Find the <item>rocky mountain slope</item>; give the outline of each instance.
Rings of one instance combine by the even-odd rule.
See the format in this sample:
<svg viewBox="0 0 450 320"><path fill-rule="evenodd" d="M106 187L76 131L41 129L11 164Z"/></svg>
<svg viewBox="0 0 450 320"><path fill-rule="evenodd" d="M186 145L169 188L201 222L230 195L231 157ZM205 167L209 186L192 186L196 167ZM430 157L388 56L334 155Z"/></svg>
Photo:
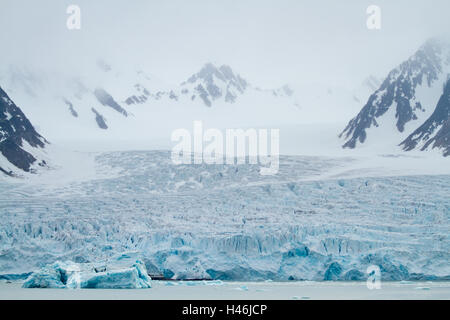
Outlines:
<svg viewBox="0 0 450 320"><path fill-rule="evenodd" d="M446 84L442 95L433 114L417 129L405 140L401 144L404 150L408 151L410 150L417 149L424 150L437 148L442 150L445 156L450 156L450 79Z"/></svg>
<svg viewBox="0 0 450 320"><path fill-rule="evenodd" d="M410 58L391 71L381 85L370 97L365 105L355 118L351 120L340 135L345 141L343 147L352 149L364 143L368 140L374 141L379 140L389 140L382 143L397 145L415 129L422 124L433 111L441 93L442 86L450 69L450 52L448 43L440 40L433 39L428 41Z"/></svg>
<svg viewBox="0 0 450 320"><path fill-rule="evenodd" d="M238 96L244 93L248 87L248 83L239 75L234 74L233 70L229 66L223 65L218 68L209 62L199 72L195 74L182 84L181 94L188 95L193 100L200 98L206 106L211 107L213 102L214 101L221 98L230 103L235 102Z"/></svg>
<svg viewBox="0 0 450 320"><path fill-rule="evenodd" d="M40 160L36 154L39 153L39 149L43 149L47 142L39 133L37 133L33 126L21 110L0 87L0 152L3 159L0 159L0 171L5 174L12 175L18 169L28 172L33 171L33 165L36 163L41 166L46 166L45 160Z"/></svg>

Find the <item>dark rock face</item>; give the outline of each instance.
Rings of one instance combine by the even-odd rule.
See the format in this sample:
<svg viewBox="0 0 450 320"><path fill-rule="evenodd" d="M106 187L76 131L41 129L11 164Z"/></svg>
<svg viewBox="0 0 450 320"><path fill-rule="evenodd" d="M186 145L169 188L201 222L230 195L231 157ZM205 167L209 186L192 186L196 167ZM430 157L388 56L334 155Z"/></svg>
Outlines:
<svg viewBox="0 0 450 320"><path fill-rule="evenodd" d="M416 130L406 139L400 144L406 152L414 149L421 143L423 144L421 148L422 151L430 148L428 147L442 149L445 156L450 156L450 80L448 80L444 88L444 91L437 105L435 110L431 116Z"/></svg>
<svg viewBox="0 0 450 320"><path fill-rule="evenodd" d="M136 90L138 94L134 95L131 96L126 99L125 102L128 105L138 104L142 104L146 102L151 95L149 91L146 88L139 84L136 84L134 87Z"/></svg>
<svg viewBox="0 0 450 320"><path fill-rule="evenodd" d="M72 116L76 118L78 117L78 114L74 108L73 104L68 100L66 99L64 100L65 104L69 107L69 110Z"/></svg>
<svg viewBox="0 0 450 320"><path fill-rule="evenodd" d="M104 129L104 130L108 129L108 127L106 123L106 119L94 108L91 109L95 116L96 116L95 119L99 128Z"/></svg>
<svg viewBox="0 0 450 320"><path fill-rule="evenodd" d="M20 169L28 172L30 170L30 166L37 160L29 153L22 149L21 147L11 140L8 139L0 144L0 152L13 164Z"/></svg>
<svg viewBox="0 0 450 320"><path fill-rule="evenodd" d="M405 124L413 120L417 120L417 114L432 106L422 106L421 102L416 99L416 91L417 87L424 84L430 87L439 77L442 72L443 65L449 61L442 56L443 50L443 44L436 40L429 40L409 59L403 63L397 68L391 71L380 87L375 93L371 95L367 103L356 117L351 120L340 136L346 140L343 148L355 148L358 142L363 144L367 137L366 130L373 126L378 127L377 118L381 117L391 108L395 108L396 126L399 132L403 132L405 128Z"/></svg>
<svg viewBox="0 0 450 320"><path fill-rule="evenodd" d="M202 85L198 85L196 88L196 90L198 94L203 101L206 106L211 107L212 105L212 104L208 97L210 97L209 96L208 92L204 89ZM195 97L194 98L195 100Z"/></svg>
<svg viewBox="0 0 450 320"><path fill-rule="evenodd" d="M434 138L430 139L425 147L425 150L429 145L433 144L433 148L438 148L443 149L443 152L444 156L450 156L450 119L449 117L443 126L438 132Z"/></svg>
<svg viewBox="0 0 450 320"><path fill-rule="evenodd" d="M125 102L128 105L138 104L142 104L144 103L148 100L147 96L143 95L139 96L133 95L126 99Z"/></svg>
<svg viewBox="0 0 450 320"><path fill-rule="evenodd" d="M94 92L94 94L99 102L104 106L108 106L112 108L126 117L128 116L128 114L125 109L122 108L114 99L110 94L103 89L101 88L97 88Z"/></svg>
<svg viewBox="0 0 450 320"><path fill-rule="evenodd" d="M5 158L18 168L28 172L30 171L30 167L37 159L31 154L23 149L23 142L26 141L31 147L38 148L44 148L47 141L37 133L30 122L19 108L14 103L4 91L0 87L0 151ZM12 174L1 168L0 168L3 173ZM45 165L45 161L41 164Z"/></svg>
<svg viewBox="0 0 450 320"><path fill-rule="evenodd" d="M194 87L191 98L193 101L197 95L200 97L206 106L211 107L213 101L217 100L223 97L226 102L230 103L234 103L238 96L238 94L243 94L248 87L248 83L242 78L234 73L232 69L228 66L224 65L218 68L209 62L196 74L189 78L182 86L189 84L194 85ZM183 94L188 94L189 90L185 88L181 90Z"/></svg>

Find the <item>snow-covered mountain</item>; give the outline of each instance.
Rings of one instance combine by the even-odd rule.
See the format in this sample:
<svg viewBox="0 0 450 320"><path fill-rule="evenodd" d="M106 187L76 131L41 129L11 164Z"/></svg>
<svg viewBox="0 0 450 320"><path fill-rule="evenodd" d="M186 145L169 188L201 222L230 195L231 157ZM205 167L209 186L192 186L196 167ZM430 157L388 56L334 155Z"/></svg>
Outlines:
<svg viewBox="0 0 450 320"><path fill-rule="evenodd" d="M444 156L450 156L450 79L446 84L442 95L433 114L417 129L404 141L401 144L406 151L416 149L424 150L437 148L443 150Z"/></svg>
<svg viewBox="0 0 450 320"><path fill-rule="evenodd" d="M178 85L168 84L142 70L111 65L100 59L76 74L63 71L54 71L14 66L0 71L0 79L7 91L12 93L31 120L49 140L120 140L147 140L158 136L170 141L170 133L175 129L192 125L192 120L201 120L217 128L260 126L287 122L292 123L297 119L303 119L302 114L295 104L294 92L290 87L284 86L278 89L264 89L253 87L230 67L225 65L217 67L209 62L187 80Z"/></svg>
<svg viewBox="0 0 450 320"><path fill-rule="evenodd" d="M41 151L48 142L38 133L37 133L33 126L21 110L10 98L2 88L0 88L0 172L9 175L14 175L19 169L28 172L33 171L33 167L36 163L40 166L46 166L46 161L41 158Z"/></svg>
<svg viewBox="0 0 450 320"><path fill-rule="evenodd" d="M207 63L200 71L192 76L186 81L181 84L181 94L188 96L191 100L200 99L206 106L211 107L214 101L221 99L228 103L234 103L238 97L240 95L244 94L249 85L239 74L235 74L230 66L224 65L217 67L211 63Z"/></svg>
<svg viewBox="0 0 450 320"><path fill-rule="evenodd" d="M379 143L396 146L408 136L415 129L419 126L431 115L442 92L442 84L446 81L450 68L450 52L448 43L442 40L432 39L421 46L417 52L407 60L391 71L381 85L369 98L366 104L355 118L350 121L340 136L345 140L343 148L354 148L361 144L372 144ZM376 82L371 81L370 85L376 85Z"/></svg>

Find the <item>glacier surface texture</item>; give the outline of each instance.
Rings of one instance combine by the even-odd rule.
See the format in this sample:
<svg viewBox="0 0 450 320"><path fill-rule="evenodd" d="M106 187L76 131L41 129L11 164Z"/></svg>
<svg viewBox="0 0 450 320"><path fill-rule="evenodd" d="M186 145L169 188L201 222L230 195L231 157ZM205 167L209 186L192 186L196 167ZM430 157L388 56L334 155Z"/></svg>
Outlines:
<svg viewBox="0 0 450 320"><path fill-rule="evenodd" d="M142 152L103 153L96 157L97 170L108 173L102 177L58 185L4 181L0 181L0 275L11 278L36 272L27 278L26 286L73 287L70 269L81 268L81 287L146 287L148 280L142 273L144 269L153 277L172 279L256 280L365 280L367 267L373 265L380 266L383 280L428 280L449 279L450 271L450 175L419 176L335 178L323 175L353 160L321 157L280 157L280 173L275 176L260 176L258 165L172 165L169 152ZM93 273L91 269L103 261L113 261L126 252L136 252L146 267L135 261L122 268L117 267Z"/></svg>

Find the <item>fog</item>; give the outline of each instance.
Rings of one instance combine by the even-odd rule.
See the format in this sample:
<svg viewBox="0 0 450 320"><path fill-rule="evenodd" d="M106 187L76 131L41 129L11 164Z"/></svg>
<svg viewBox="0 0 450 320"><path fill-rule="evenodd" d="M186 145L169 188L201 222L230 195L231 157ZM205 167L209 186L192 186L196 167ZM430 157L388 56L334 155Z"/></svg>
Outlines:
<svg viewBox="0 0 450 320"><path fill-rule="evenodd" d="M421 1L357 0L336 1L332 0L304 1L294 0L248 0L244 1L194 0L190 1L174 0L163 1L149 0L117 1L95 0L2 0L0 6L0 38L2 45L0 56L2 64L25 64L72 72L87 70L96 59L101 58L122 66L138 66L170 83L179 83L195 72L206 62L229 65L253 84L268 87L276 87L286 83L298 84L315 82L356 86L366 77L371 74L381 77L415 51L427 38L442 35L450 26L448 15L450 4L448 0ZM67 14L66 9L71 3L81 7L81 30L68 30L66 26ZM366 25L367 18L366 9L371 3L381 7L381 30L369 30Z"/></svg>

